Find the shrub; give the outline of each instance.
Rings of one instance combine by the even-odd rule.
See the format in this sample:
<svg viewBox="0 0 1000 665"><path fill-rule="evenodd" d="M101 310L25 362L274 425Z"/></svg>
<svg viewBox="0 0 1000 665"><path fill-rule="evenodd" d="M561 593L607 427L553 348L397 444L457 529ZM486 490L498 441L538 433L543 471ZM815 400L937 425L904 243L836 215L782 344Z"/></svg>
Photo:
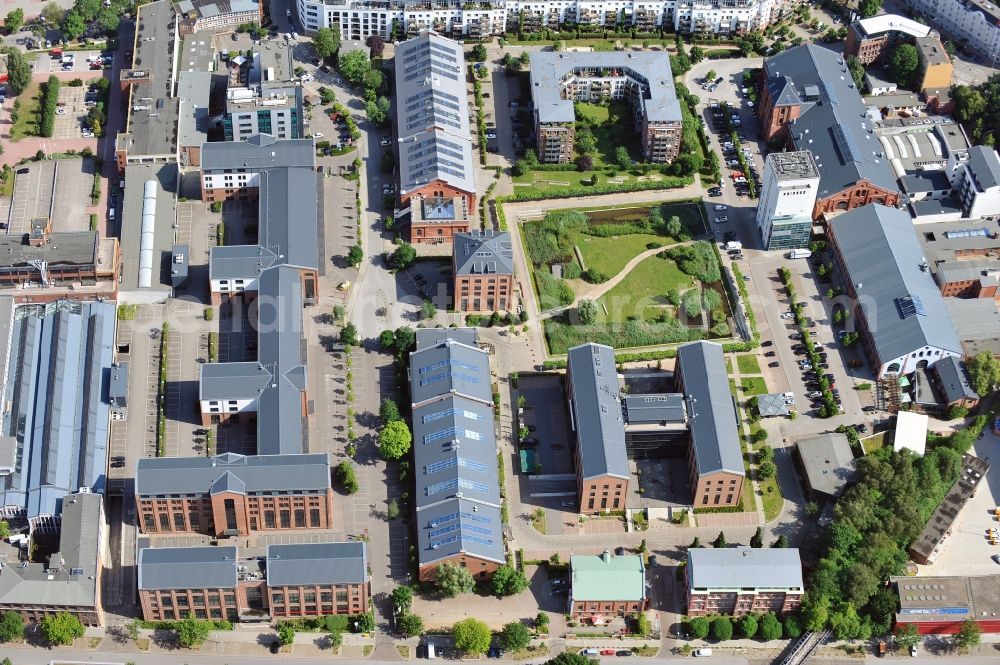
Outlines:
<svg viewBox="0 0 1000 665"><path fill-rule="evenodd" d="M55 75L51 75L48 79L44 86L40 112L39 130L39 134L44 137L52 137L54 133L54 125L59 94L60 84L60 80Z"/></svg>
<svg viewBox="0 0 1000 665"><path fill-rule="evenodd" d="M711 633L714 639L721 641L726 641L731 639L733 635L733 623L729 617L721 616L714 619L711 626Z"/></svg>
<svg viewBox="0 0 1000 665"><path fill-rule="evenodd" d="M697 617L690 620L688 628L691 634L695 639L705 639L709 635L710 629L710 622L704 617Z"/></svg>
<svg viewBox="0 0 1000 665"><path fill-rule="evenodd" d="M345 460L336 467L336 471L338 479L347 494L354 494L358 491L359 486L353 466L350 462Z"/></svg>

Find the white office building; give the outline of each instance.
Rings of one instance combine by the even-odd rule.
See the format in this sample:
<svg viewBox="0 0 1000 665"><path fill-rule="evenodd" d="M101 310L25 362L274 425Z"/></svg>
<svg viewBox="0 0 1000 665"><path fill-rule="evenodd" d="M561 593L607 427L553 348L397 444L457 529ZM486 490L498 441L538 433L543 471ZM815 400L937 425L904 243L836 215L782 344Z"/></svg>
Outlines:
<svg viewBox="0 0 1000 665"><path fill-rule="evenodd" d="M299 83L265 82L257 85L227 89L226 113L223 123L226 141L242 141L256 134L267 134L279 139L303 139L302 89Z"/></svg>
<svg viewBox="0 0 1000 665"><path fill-rule="evenodd" d="M811 151L770 153L765 161L760 198L758 204L756 222L761 234L765 248L769 250L803 248L808 246L811 231L812 219L820 178L819 171Z"/></svg>
<svg viewBox="0 0 1000 665"><path fill-rule="evenodd" d="M378 2L371 0L296 0L298 15L306 32L311 33L322 27L339 26L343 38L363 40L375 34L388 39L394 30L413 36L424 30L433 30L443 35L476 37L517 31L534 32L544 29L557 29L563 24L600 26L612 29L620 24L646 33L665 27L684 34L695 32L725 34L743 33L767 26L780 6L780 0L656 0L652 2L628 0L499 0L488 3L461 3L456 0L395 0L391 2Z"/></svg>
<svg viewBox="0 0 1000 665"><path fill-rule="evenodd" d="M955 197L962 209L963 217L973 219L1000 215L1000 160L996 150L987 146L975 146L969 149L969 159L958 166Z"/></svg>
<svg viewBox="0 0 1000 665"><path fill-rule="evenodd" d="M1000 8L989 0L909 0L908 5L923 15L948 38L973 50L995 67L1000 59Z"/></svg>

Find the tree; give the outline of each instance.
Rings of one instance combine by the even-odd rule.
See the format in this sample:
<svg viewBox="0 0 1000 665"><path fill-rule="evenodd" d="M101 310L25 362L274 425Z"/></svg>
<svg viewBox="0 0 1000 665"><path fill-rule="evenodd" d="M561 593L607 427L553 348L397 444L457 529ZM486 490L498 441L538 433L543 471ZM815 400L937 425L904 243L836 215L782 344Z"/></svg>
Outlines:
<svg viewBox="0 0 1000 665"><path fill-rule="evenodd" d="M364 257L363 249L358 245L354 245L348 250L347 260L349 265L356 267L360 264Z"/></svg>
<svg viewBox="0 0 1000 665"><path fill-rule="evenodd" d="M48 24L56 27L62 23L65 12L56 2L52 1L46 4L42 10L41 15Z"/></svg>
<svg viewBox="0 0 1000 665"><path fill-rule="evenodd" d="M87 29L86 21L76 9L72 9L67 12L63 21L62 30L63 34L70 40L77 40Z"/></svg>
<svg viewBox="0 0 1000 665"><path fill-rule="evenodd" d="M336 468L336 472L338 480L347 494L352 495L358 491L359 485L352 464L348 461L344 459Z"/></svg>
<svg viewBox="0 0 1000 665"><path fill-rule="evenodd" d="M908 623L897 624L894 636L894 641L897 646L902 649L907 650L912 646L920 643L922 639L915 625Z"/></svg>
<svg viewBox="0 0 1000 665"><path fill-rule="evenodd" d="M394 420L385 425L379 434L379 451L381 456L385 459L395 460L401 458L409 452L412 442L412 435L405 421L399 420Z"/></svg>
<svg viewBox="0 0 1000 665"><path fill-rule="evenodd" d="M340 341L344 344L354 346L358 346L360 343L356 326L353 323L349 322L342 327L340 334Z"/></svg>
<svg viewBox="0 0 1000 665"><path fill-rule="evenodd" d="M802 629L798 617L794 615L790 615L784 619L783 628L784 636L789 639L796 639L802 635Z"/></svg>
<svg viewBox="0 0 1000 665"><path fill-rule="evenodd" d="M689 622L689 629L692 635L696 639L704 639L709 635L710 629L710 622L704 617L696 617Z"/></svg>
<svg viewBox="0 0 1000 665"><path fill-rule="evenodd" d="M968 619L962 622L959 632L955 635L954 640L955 644L962 650L966 650L979 644L981 640L982 629L973 619Z"/></svg>
<svg viewBox="0 0 1000 665"><path fill-rule="evenodd" d="M374 614L371 610L357 615L352 615L349 621L356 623L356 632L363 633L370 633L374 631L376 626L375 621Z"/></svg>
<svg viewBox="0 0 1000 665"><path fill-rule="evenodd" d="M665 229L668 235L673 238L677 239L680 235L683 229L681 221L678 216L672 216L667 220Z"/></svg>
<svg viewBox="0 0 1000 665"><path fill-rule="evenodd" d="M854 55L846 57L846 63L851 74L856 87L859 92L865 88L865 69L864 64Z"/></svg>
<svg viewBox="0 0 1000 665"><path fill-rule="evenodd" d="M24 635L24 622L20 613L12 611L6 611L0 618L0 643L15 641L20 641Z"/></svg>
<svg viewBox="0 0 1000 665"><path fill-rule="evenodd" d="M2 47L0 53L7 54L8 79L7 84L13 96L20 95L30 82L32 77L31 67L26 60L22 51L15 47Z"/></svg>
<svg viewBox="0 0 1000 665"><path fill-rule="evenodd" d="M116 8L109 6L101 8L96 18L96 22L107 35L114 35L120 25L121 17L120 13Z"/></svg>
<svg viewBox="0 0 1000 665"><path fill-rule="evenodd" d="M593 161L592 157L588 154L583 154L578 156L576 162L577 170L581 172L590 171L593 169Z"/></svg>
<svg viewBox="0 0 1000 665"><path fill-rule="evenodd" d="M621 145L616 150L616 156L615 160L620 169L626 170L630 168L632 161L627 148Z"/></svg>
<svg viewBox="0 0 1000 665"><path fill-rule="evenodd" d="M781 639L782 635L782 625L773 613L767 613L761 617L760 626L760 632L761 638L765 641L769 641Z"/></svg>
<svg viewBox="0 0 1000 665"><path fill-rule="evenodd" d="M413 637L422 633L424 629L424 625L422 620L418 615L407 612L399 616L397 624L400 632L408 637Z"/></svg>
<svg viewBox="0 0 1000 665"><path fill-rule="evenodd" d="M339 49L341 41L339 30L339 25L335 25L331 28L319 28L313 37L313 48L319 57L325 59L330 57L337 53Z"/></svg>
<svg viewBox="0 0 1000 665"><path fill-rule="evenodd" d="M361 85L364 81L365 76L371 69L371 64L369 58L363 51L356 50L338 56L338 69L345 79L354 85Z"/></svg>
<svg viewBox="0 0 1000 665"><path fill-rule="evenodd" d="M750 541L750 546L753 548L763 548L763 539L762 528L758 527L755 532Z"/></svg>
<svg viewBox="0 0 1000 665"><path fill-rule="evenodd" d="M713 547L719 549L728 547L728 545L724 532L720 531L720 532L716 539L712 543Z"/></svg>
<svg viewBox="0 0 1000 665"><path fill-rule="evenodd" d="M379 414L383 424L387 424L401 419L399 408L395 402L391 398L385 397L380 404ZM391 331L384 331L383 335L387 332L389 332L391 338Z"/></svg>
<svg viewBox="0 0 1000 665"><path fill-rule="evenodd" d="M486 47L483 44L479 43L474 45L471 51L471 57L472 61L477 62L484 62L488 56Z"/></svg>
<svg viewBox="0 0 1000 665"><path fill-rule="evenodd" d="M721 641L726 641L732 638L733 634L733 624L730 618L725 616L720 616L713 620L711 627L711 633L714 639Z"/></svg>
<svg viewBox="0 0 1000 665"><path fill-rule="evenodd" d="M491 586L494 594L500 597L513 595L523 592L528 586L528 581L523 572L513 567L505 565L500 565L495 572L491 580Z"/></svg>
<svg viewBox="0 0 1000 665"><path fill-rule="evenodd" d="M588 658L577 653L569 652L563 652L545 662L544 665L595 665L598 660Z"/></svg>
<svg viewBox="0 0 1000 665"><path fill-rule="evenodd" d="M692 64L696 64L704 60L705 56L705 51L701 47L696 45L692 47L689 53L689 58Z"/></svg>
<svg viewBox="0 0 1000 665"><path fill-rule="evenodd" d="M412 245L404 241L393 251L389 258L389 263L392 268L399 270L404 269L413 263L416 257L416 252Z"/></svg>
<svg viewBox="0 0 1000 665"><path fill-rule="evenodd" d="M909 87L919 66L919 57L915 45L904 43L897 46L893 51L890 57L889 66L890 77L898 84L903 87Z"/></svg>
<svg viewBox="0 0 1000 665"><path fill-rule="evenodd" d="M982 398L1000 385L1000 358L996 357L989 351L983 351L966 361L966 369L970 380L971 386Z"/></svg>
<svg viewBox="0 0 1000 665"><path fill-rule="evenodd" d="M278 625L277 630L281 644L285 645L289 645L293 644L295 635L295 630L294 626L286 622Z"/></svg>
<svg viewBox="0 0 1000 665"><path fill-rule="evenodd" d="M65 612L60 612L54 615L47 616L42 620L41 629L45 640L52 645L71 645L75 639L84 636L85 628L76 616Z"/></svg>
<svg viewBox="0 0 1000 665"><path fill-rule="evenodd" d="M596 321L598 314L598 306L594 301L587 299L582 299L577 307L577 312L580 319L581 323L588 325L592 324Z"/></svg>
<svg viewBox="0 0 1000 665"><path fill-rule="evenodd" d="M406 585L402 585L394 588L390 595L390 599L393 606L397 612L404 613L410 610L412 606L413 592L412 588Z"/></svg>
<svg viewBox="0 0 1000 665"><path fill-rule="evenodd" d="M771 548L789 548L789 541L786 535L782 534L773 542Z"/></svg>
<svg viewBox="0 0 1000 665"><path fill-rule="evenodd" d="M10 530L9 523L5 520L0 520L0 540L6 540L10 535Z"/></svg>
<svg viewBox="0 0 1000 665"><path fill-rule="evenodd" d="M859 12L862 17L866 18L874 16L878 13L882 6L882 0L861 0L858 6Z"/></svg>
<svg viewBox="0 0 1000 665"><path fill-rule="evenodd" d="M435 581L438 588L445 597L451 598L466 593L470 593L476 585L471 573L467 569L448 562L446 562L437 567Z"/></svg>
<svg viewBox="0 0 1000 665"><path fill-rule="evenodd" d="M9 34L19 32L24 22L24 12L22 8L17 8L7 13L5 20L5 26Z"/></svg>
<svg viewBox="0 0 1000 665"><path fill-rule="evenodd" d="M529 171L529 163L524 159L518 159L512 168L512 175L517 176L522 176Z"/></svg>
<svg viewBox="0 0 1000 665"><path fill-rule="evenodd" d="M485 623L477 619L469 617L453 625L452 634L456 648L464 654L483 654L489 649L493 634Z"/></svg>
<svg viewBox="0 0 1000 665"><path fill-rule="evenodd" d="M747 614L738 621L739 630L742 635L747 638L752 638L757 634L759 627L757 617L752 614Z"/></svg>
<svg viewBox="0 0 1000 665"><path fill-rule="evenodd" d="M515 652L523 649L527 647L531 639L531 635L527 627L519 621L514 621L504 625L499 637L500 644L506 651Z"/></svg>
<svg viewBox="0 0 1000 665"><path fill-rule="evenodd" d="M761 480L768 480L775 477L777 470L775 462L773 460L765 459L758 464L758 475Z"/></svg>
<svg viewBox="0 0 1000 665"><path fill-rule="evenodd" d="M389 100L384 96L379 96L376 100L367 102L365 106L367 116L370 122L377 127L382 127L388 124L390 104Z"/></svg>

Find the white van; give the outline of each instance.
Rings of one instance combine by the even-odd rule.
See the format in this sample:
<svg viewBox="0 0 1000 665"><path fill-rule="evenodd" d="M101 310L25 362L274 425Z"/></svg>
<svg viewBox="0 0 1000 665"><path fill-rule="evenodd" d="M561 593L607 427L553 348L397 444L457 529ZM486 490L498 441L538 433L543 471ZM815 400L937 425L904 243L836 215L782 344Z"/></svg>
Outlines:
<svg viewBox="0 0 1000 665"><path fill-rule="evenodd" d="M600 654L599 650L594 648L588 648L580 651L580 654L584 656L596 656Z"/></svg>
<svg viewBox="0 0 1000 665"><path fill-rule="evenodd" d="M435 648L434 644L432 642L428 642L426 646L427 646L427 659L436 659L436 655Z"/></svg>
<svg viewBox="0 0 1000 665"><path fill-rule="evenodd" d="M115 219L116 214L116 210L112 207L109 211L108 216L109 220L114 221Z"/></svg>

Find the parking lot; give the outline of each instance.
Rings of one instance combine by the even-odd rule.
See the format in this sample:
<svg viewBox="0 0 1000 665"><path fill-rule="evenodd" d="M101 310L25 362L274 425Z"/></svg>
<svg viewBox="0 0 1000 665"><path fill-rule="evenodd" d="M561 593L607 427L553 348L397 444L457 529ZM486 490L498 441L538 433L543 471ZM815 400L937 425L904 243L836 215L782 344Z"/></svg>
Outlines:
<svg viewBox="0 0 1000 665"><path fill-rule="evenodd" d="M104 68L103 63L100 68L91 69L92 62L101 58L101 51L65 51L66 56L73 55L73 61L64 70L64 61L59 58L53 57L46 53L38 54L34 70L36 74L42 74L68 72L79 72L94 75L100 75ZM107 61L109 66L111 61Z"/></svg>
<svg viewBox="0 0 1000 665"><path fill-rule="evenodd" d="M89 230L89 219L84 210L90 203L90 193L93 181L94 160L90 159L68 159L36 162L18 168L15 175L14 190L9 217L4 221L8 227L5 231L13 236L28 233L31 218L51 218L54 231L69 232Z"/></svg>
<svg viewBox="0 0 1000 665"><path fill-rule="evenodd" d="M63 85L59 87L59 100L56 112L53 139L69 139L80 138L82 134L81 130L82 124L87 116L89 110L85 105L86 87L74 87Z"/></svg>
<svg viewBox="0 0 1000 665"><path fill-rule="evenodd" d="M450 261L446 259L439 260L428 260L417 262L405 270L397 273L396 283L397 289L396 300L406 302L410 302L414 300L430 300L436 304L439 309L445 309L450 305L453 286L451 279L451 272Z"/></svg>

